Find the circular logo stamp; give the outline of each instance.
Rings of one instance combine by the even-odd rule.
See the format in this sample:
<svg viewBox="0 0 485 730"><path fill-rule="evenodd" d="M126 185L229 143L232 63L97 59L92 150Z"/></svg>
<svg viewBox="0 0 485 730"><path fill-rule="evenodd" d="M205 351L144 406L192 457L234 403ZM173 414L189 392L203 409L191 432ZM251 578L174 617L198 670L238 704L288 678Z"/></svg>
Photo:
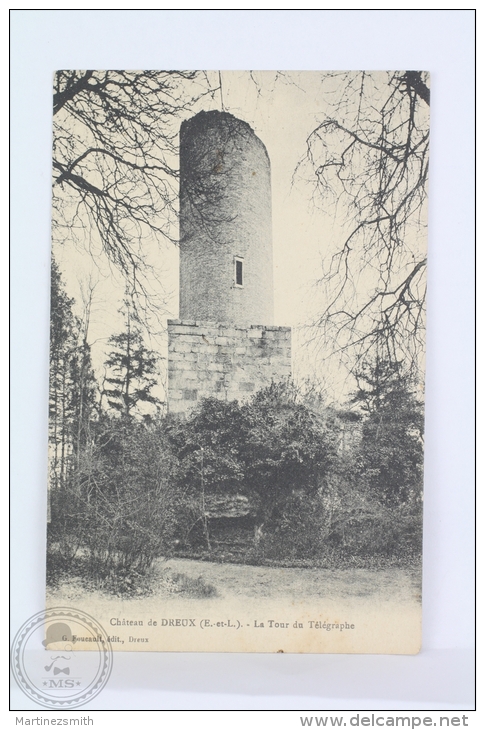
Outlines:
<svg viewBox="0 0 485 730"><path fill-rule="evenodd" d="M17 634L13 643L11 655L12 670L18 685L26 695L44 707L70 709L87 703L99 694L108 681L112 668L112 651L108 635L101 625L93 617L81 610L60 607L41 611L26 621Z"/></svg>

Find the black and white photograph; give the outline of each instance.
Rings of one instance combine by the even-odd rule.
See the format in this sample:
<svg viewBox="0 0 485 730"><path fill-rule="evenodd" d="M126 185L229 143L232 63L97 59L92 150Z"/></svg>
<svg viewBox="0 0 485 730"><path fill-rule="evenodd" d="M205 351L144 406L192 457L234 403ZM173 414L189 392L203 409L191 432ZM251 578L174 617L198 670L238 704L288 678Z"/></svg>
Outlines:
<svg viewBox="0 0 485 730"><path fill-rule="evenodd" d="M423 493L425 318L430 77L426 71L119 71L59 70L54 77L52 250L50 342L47 605L86 609L107 631L114 651L233 651L412 654L420 651Z"/></svg>

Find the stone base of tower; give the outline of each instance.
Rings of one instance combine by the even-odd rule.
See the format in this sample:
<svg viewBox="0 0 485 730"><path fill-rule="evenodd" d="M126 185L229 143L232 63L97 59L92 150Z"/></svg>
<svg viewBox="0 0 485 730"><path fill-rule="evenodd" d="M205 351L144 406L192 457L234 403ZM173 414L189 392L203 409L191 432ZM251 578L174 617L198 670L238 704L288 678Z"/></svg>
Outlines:
<svg viewBox="0 0 485 730"><path fill-rule="evenodd" d="M204 398L213 397L223 400L246 400L258 390L275 382L285 380L291 376L291 328L285 327L252 325L245 327L232 324L194 321L168 320L168 404L170 412L186 415Z"/></svg>

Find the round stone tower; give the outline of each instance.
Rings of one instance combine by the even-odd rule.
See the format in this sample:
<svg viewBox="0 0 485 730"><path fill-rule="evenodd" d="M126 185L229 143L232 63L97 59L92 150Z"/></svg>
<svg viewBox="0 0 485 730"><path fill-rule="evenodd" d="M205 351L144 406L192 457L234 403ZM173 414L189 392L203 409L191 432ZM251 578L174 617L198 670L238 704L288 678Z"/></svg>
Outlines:
<svg viewBox="0 0 485 730"><path fill-rule="evenodd" d="M180 140L180 319L226 323L273 325L273 281L270 164L266 148L248 124L225 112L211 111L199 113L181 125Z"/></svg>

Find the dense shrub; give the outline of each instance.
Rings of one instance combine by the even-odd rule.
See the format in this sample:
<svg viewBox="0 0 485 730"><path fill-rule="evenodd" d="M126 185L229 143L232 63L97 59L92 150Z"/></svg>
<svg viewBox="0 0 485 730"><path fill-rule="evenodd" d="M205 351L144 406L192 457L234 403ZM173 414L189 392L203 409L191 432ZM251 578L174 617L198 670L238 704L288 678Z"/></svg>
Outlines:
<svg viewBox="0 0 485 730"><path fill-rule="evenodd" d="M58 571L62 565L66 571L72 570L77 560L77 570L100 586L117 589L124 586L128 589L139 577L145 575L156 557L168 554L172 550L180 504L180 496L174 486L175 461L167 445L163 430L159 425L141 423L121 418L106 420L99 430L96 448L91 450L89 469L73 475L62 489L53 492L51 512L52 517L49 535L50 562Z"/></svg>
<svg viewBox="0 0 485 730"><path fill-rule="evenodd" d="M336 456L337 436L324 420L299 401L296 391L289 384L274 384L260 391L246 404L228 403L211 398L204 400L191 419L173 428L172 442L180 462L179 486L194 495L204 488L208 493L243 494L250 498L260 524L269 523L281 517L295 490L314 495L320 487Z"/></svg>
<svg viewBox="0 0 485 730"><path fill-rule="evenodd" d="M316 564L324 551L324 535L323 531L324 513L323 501L320 493L309 495L302 490L295 490L288 499L280 515L267 527L259 549L259 556L262 561L267 560L273 561L283 560L288 561L309 560Z"/></svg>
<svg viewBox="0 0 485 730"><path fill-rule="evenodd" d="M259 564L352 565L416 559L421 551L421 486L422 450L419 407L396 369L391 369L385 382L369 392L361 388L355 402L366 407L344 413L325 409L313 410L290 384L271 385L242 405L207 398L186 422L170 417L141 421L126 417L110 418L103 415L91 428L93 439L78 455L63 484L51 491L52 520L49 529L48 576L53 584L66 572L81 575L89 584L122 594L138 591L156 558L173 554Z"/></svg>

